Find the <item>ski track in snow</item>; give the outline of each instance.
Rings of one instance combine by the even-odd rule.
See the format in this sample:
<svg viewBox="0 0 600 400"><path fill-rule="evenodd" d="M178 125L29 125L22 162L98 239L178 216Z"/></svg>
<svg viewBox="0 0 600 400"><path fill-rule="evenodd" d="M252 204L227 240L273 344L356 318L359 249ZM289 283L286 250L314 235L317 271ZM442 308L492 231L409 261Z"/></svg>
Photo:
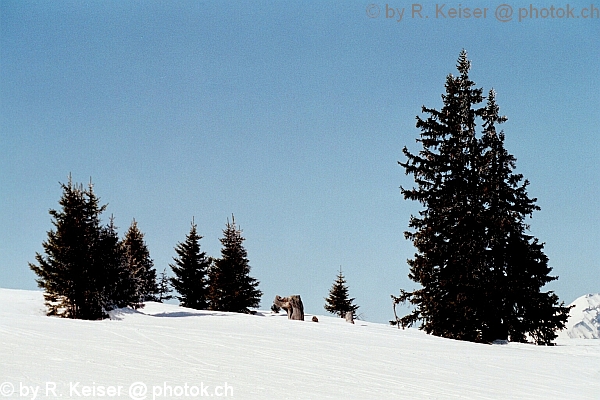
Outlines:
<svg viewBox="0 0 600 400"><path fill-rule="evenodd" d="M228 383L236 399L600 399L600 340L570 339L561 336L556 347L543 347L524 344L482 345L433 337L414 329L402 330L385 325L358 321L353 326L338 318L319 316L319 322L288 321L284 314L276 315L266 312L250 315L191 310L168 304L147 303L145 308L136 311L120 310L111 313L114 319L101 321L79 321L45 317L41 292L0 289L0 385L8 382L17 389L12 398L19 399L19 384L41 387L38 399L51 399L43 393L46 382L56 382L61 399L84 398L70 394L69 384L78 382L82 385L124 386L122 395L111 398L130 399L128 388L135 382L143 382L148 388L147 399L153 399L152 387L193 385L214 387ZM159 396L155 399L196 397Z"/></svg>

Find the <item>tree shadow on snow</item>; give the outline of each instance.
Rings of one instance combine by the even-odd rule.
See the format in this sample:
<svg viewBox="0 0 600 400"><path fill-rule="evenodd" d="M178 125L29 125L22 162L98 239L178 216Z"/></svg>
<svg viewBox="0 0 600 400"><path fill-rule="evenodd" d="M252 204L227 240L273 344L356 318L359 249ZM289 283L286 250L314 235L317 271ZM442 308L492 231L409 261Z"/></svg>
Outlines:
<svg viewBox="0 0 600 400"><path fill-rule="evenodd" d="M217 316L226 316L227 314L218 313L214 312L198 313L181 311L179 312L163 312L155 314L144 314L153 317L168 318L192 317Z"/></svg>

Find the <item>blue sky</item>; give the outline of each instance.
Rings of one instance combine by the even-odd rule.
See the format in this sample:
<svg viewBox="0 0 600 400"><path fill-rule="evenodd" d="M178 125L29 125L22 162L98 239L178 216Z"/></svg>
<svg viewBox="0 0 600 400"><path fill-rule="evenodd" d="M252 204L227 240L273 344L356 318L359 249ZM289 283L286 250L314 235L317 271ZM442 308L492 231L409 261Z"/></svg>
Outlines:
<svg viewBox="0 0 600 400"><path fill-rule="evenodd" d="M28 268L52 226L48 210L59 206L60 185L71 174L76 182L94 181L96 192L108 206L104 221L113 213L122 234L135 217L159 272L172 262L175 245L186 237L193 216L203 237L200 247L210 255L219 256L221 232L232 213L243 230L252 271L264 293L262 307L268 309L275 295L301 294L308 313L324 313L323 303L341 265L365 320L385 322L393 317L390 295L416 286L408 278L407 260L415 250L403 236L411 213L418 212L420 206L403 200L398 187L413 184L398 165L403 145L416 152L418 132L414 125L422 105L440 108L446 74L453 73L459 52L465 47L472 62L471 77L480 88L496 90L501 112L510 119L504 125L507 150L517 157L517 170L531 181L529 192L542 208L530 221L532 234L546 243L546 252L559 280L547 286L567 303L586 293L600 291L599 145L600 131L600 18L517 18L519 8L529 9L530 2L513 2L514 20L500 23L494 16L495 4L461 1L461 8L489 7L487 18L452 19L435 15L435 3L420 3L427 18L411 18L409 3L226 1L140 2L136 1L36 2L1 0L0 15L0 287L36 289L35 276ZM385 17L387 8L406 8L403 21ZM590 2L569 2L577 17ZM551 7L552 2L533 4L540 10Z"/></svg>

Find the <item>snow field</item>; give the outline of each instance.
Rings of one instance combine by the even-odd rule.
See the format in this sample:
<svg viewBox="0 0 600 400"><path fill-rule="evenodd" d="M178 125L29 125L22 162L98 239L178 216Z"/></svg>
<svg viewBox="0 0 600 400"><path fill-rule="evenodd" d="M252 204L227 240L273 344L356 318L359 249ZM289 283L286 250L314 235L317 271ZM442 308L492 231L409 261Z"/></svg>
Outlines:
<svg viewBox="0 0 600 400"><path fill-rule="evenodd" d="M354 326L338 318L319 316L319 323L310 322L311 314L304 322L287 320L284 314L275 315L269 312L247 315L186 309L174 305L149 303L141 311L119 310L112 313L112 320L96 321L65 320L45 316L41 292L0 289L0 398L13 388L7 399L33 399L34 389L38 388L36 399L62 398L189 399L209 396L245 399L600 399L600 340L560 339L556 347L542 347L524 344L484 345L437 338L414 329L400 330L386 325L357 321ZM55 385L55 392L46 392L47 384Z"/></svg>

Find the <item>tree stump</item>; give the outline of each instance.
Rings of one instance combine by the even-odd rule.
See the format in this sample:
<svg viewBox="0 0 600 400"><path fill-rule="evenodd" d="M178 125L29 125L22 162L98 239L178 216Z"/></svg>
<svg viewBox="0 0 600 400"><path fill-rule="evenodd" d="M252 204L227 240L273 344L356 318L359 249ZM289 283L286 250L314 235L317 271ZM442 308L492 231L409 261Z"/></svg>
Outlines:
<svg viewBox="0 0 600 400"><path fill-rule="evenodd" d="M347 313L346 311L345 318L346 322L348 322L354 324L354 320L352 311L348 311Z"/></svg>
<svg viewBox="0 0 600 400"><path fill-rule="evenodd" d="M283 309L287 312L288 319L304 321L304 313L303 304L300 295L293 295L286 297L281 297L276 295L274 302L275 305Z"/></svg>

